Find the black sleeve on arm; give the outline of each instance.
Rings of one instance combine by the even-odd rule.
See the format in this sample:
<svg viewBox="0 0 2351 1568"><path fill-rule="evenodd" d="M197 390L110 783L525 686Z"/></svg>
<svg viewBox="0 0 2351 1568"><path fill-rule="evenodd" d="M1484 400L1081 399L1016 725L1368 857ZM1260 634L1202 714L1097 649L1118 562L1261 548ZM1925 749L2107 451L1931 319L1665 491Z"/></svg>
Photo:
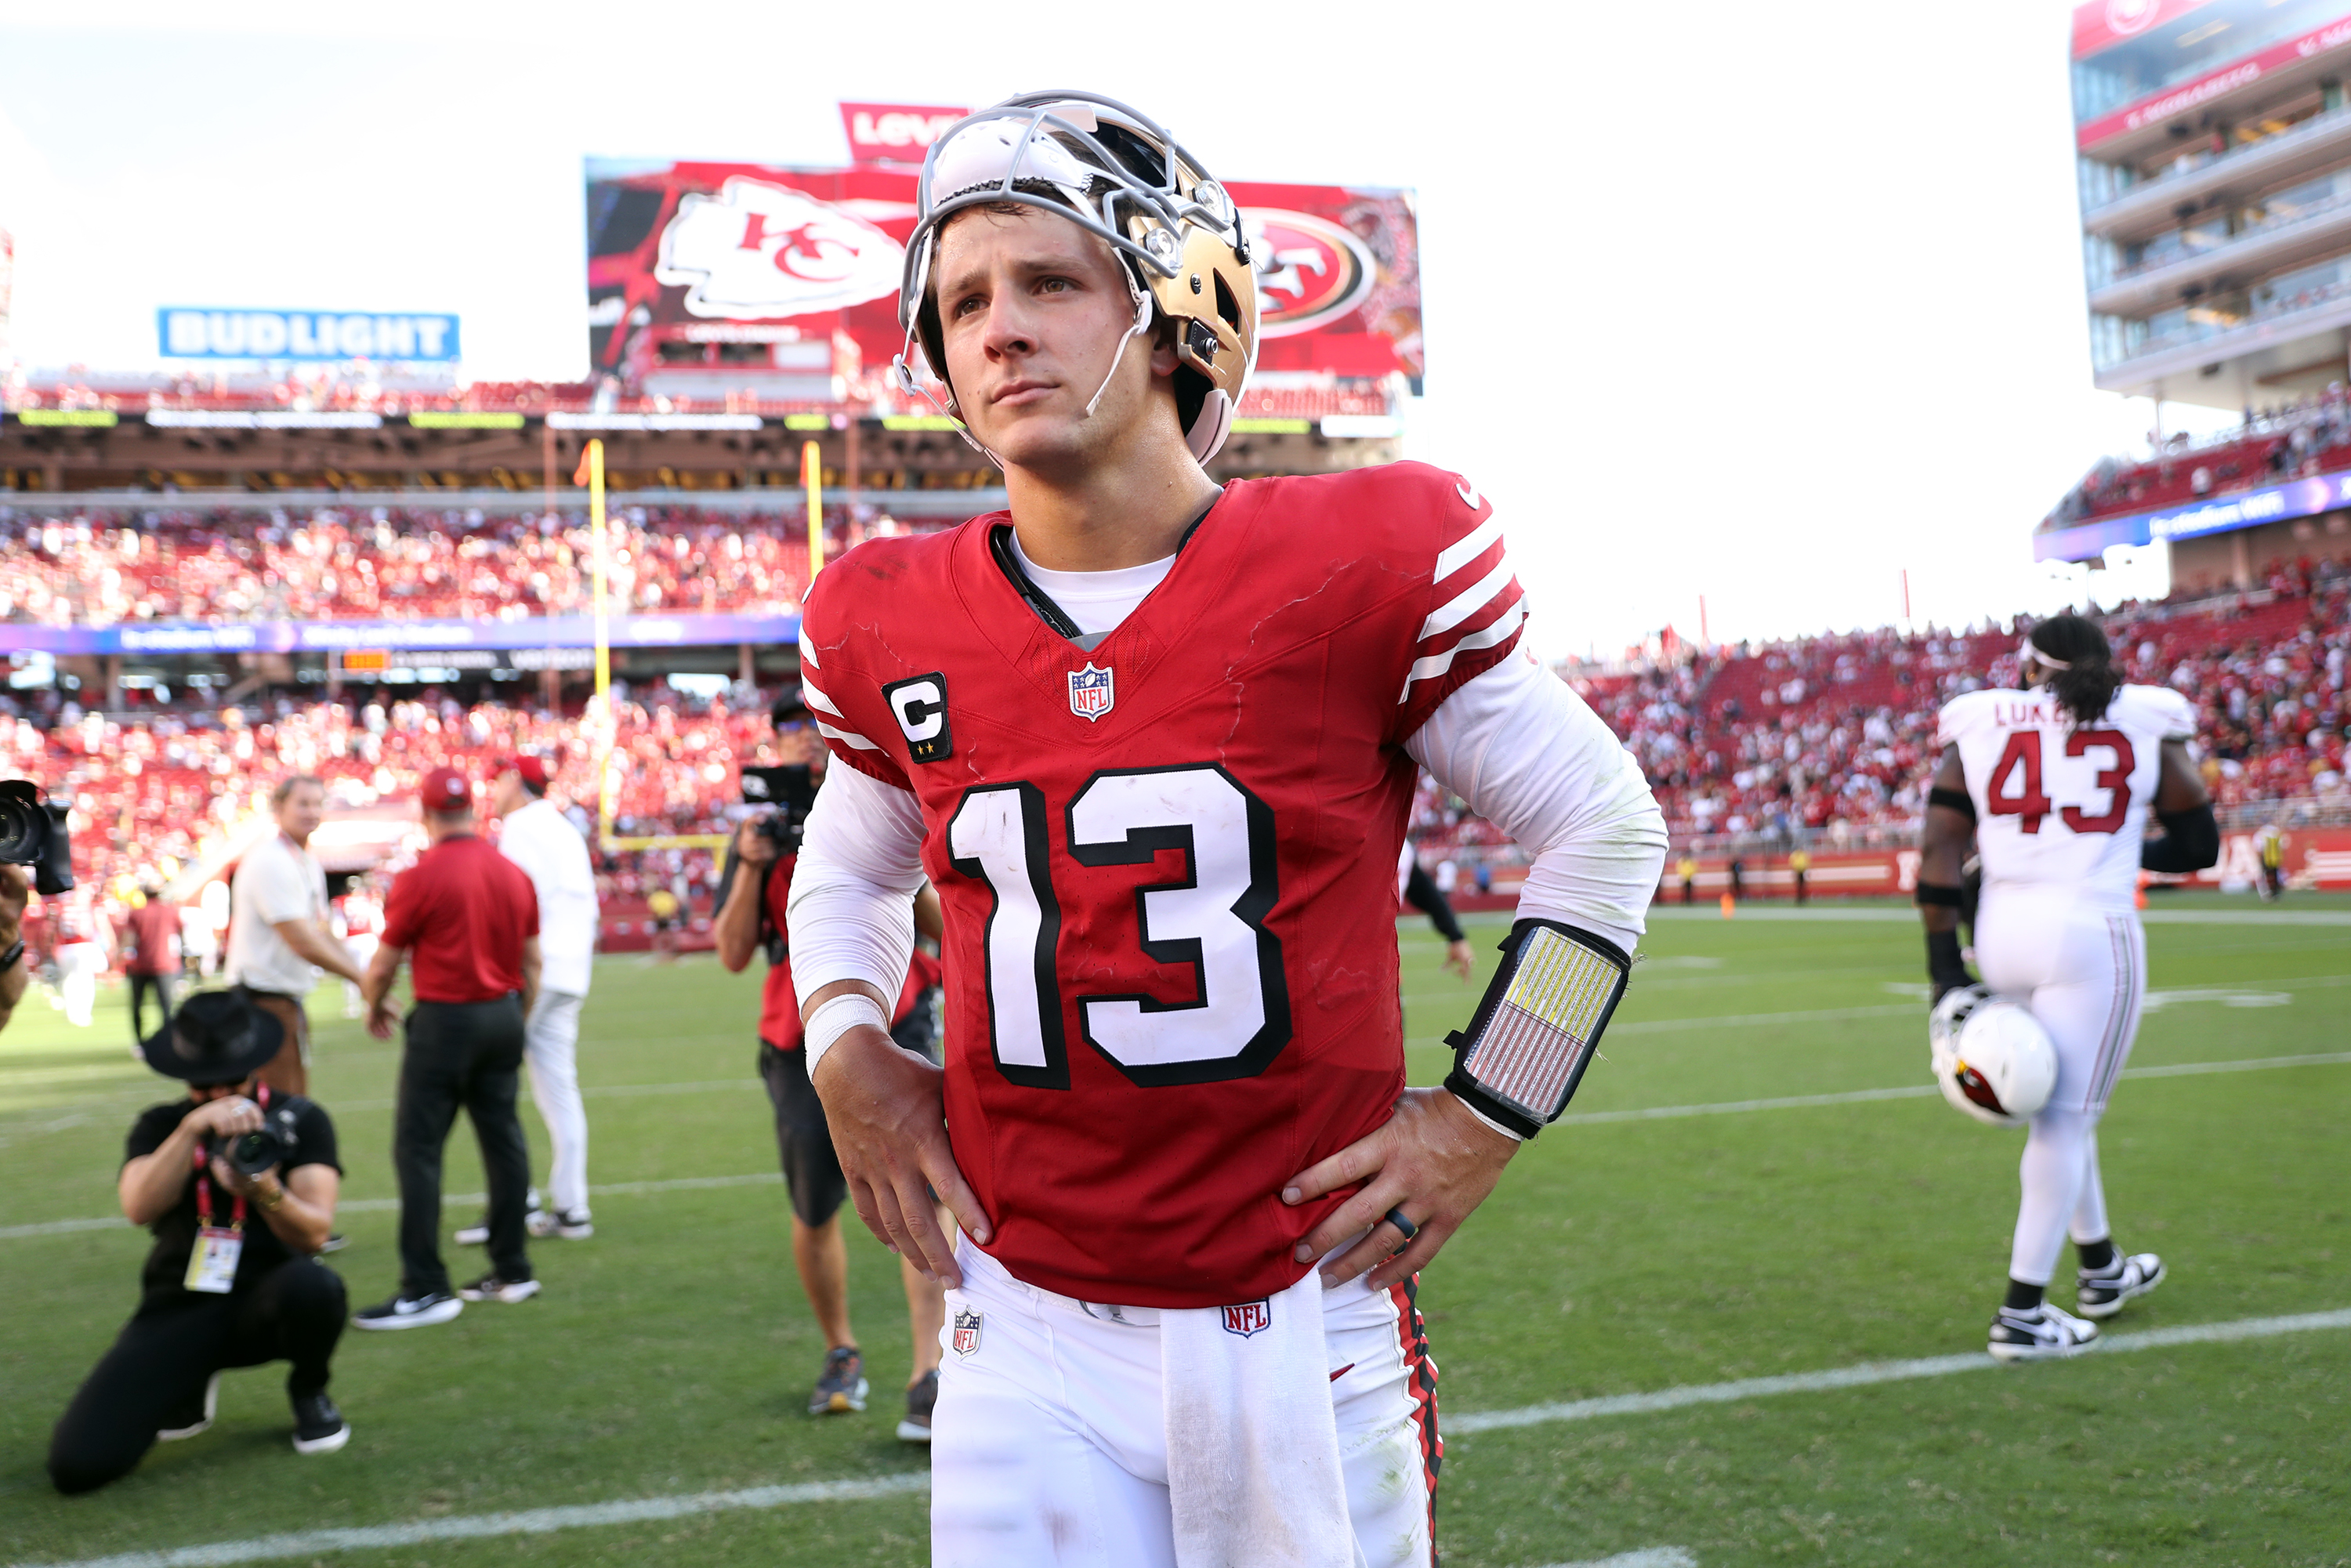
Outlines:
<svg viewBox="0 0 2351 1568"><path fill-rule="evenodd" d="M1963 988L1976 983L1966 968L1957 931L1927 933L1926 938L1932 999L1938 1002L1950 990Z"/></svg>
<svg viewBox="0 0 2351 1568"><path fill-rule="evenodd" d="M1466 940L1466 935L1445 895L1416 860L1411 868L1405 892L1405 901L1430 916L1436 930L1449 942Z"/></svg>
<svg viewBox="0 0 2351 1568"><path fill-rule="evenodd" d="M1943 807L1963 815L1972 823L1978 819L1971 797L1965 790L1955 790L1941 787L1934 787L1929 790L1928 805Z"/></svg>
<svg viewBox="0 0 2351 1568"><path fill-rule="evenodd" d="M304 1097L299 1097L296 1109L296 1127L299 1142L287 1167L287 1171L307 1165L325 1165L341 1173L337 1135L333 1124L324 1108Z"/></svg>
<svg viewBox="0 0 2351 1568"><path fill-rule="evenodd" d="M2160 873L2185 873L2206 869L2217 863L2221 844L2212 807L2208 801L2186 811L2158 814L2168 833L2163 839L2147 841L2142 846L2142 869Z"/></svg>

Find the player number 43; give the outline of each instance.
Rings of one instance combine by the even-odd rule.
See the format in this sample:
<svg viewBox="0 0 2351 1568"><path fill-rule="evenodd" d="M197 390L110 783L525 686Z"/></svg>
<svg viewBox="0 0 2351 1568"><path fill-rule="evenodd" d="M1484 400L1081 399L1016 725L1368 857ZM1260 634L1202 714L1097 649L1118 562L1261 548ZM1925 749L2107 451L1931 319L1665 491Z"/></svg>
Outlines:
<svg viewBox="0 0 2351 1568"><path fill-rule="evenodd" d="M1139 993L1080 995L1076 1008L1084 1040L1132 1081L1144 1086L1210 1082L1253 1076L1263 1071L1292 1036L1280 942L1263 924L1278 898L1277 855L1272 810L1218 766L1195 766L1097 772L1071 799L1065 813L1064 852L1084 867L1151 866L1164 851L1181 851L1185 863L1178 879L1136 890L1140 947L1155 964L1193 969L1194 998L1170 1003ZM990 1035L998 1070L1017 1084L1057 1089L1070 1086L1066 1033L1057 958L1062 915L1050 876L1048 814L1043 792L1026 780L976 787L965 793L947 826L948 849L956 871L987 884L994 899L984 938Z"/></svg>
<svg viewBox="0 0 2351 1568"><path fill-rule="evenodd" d="M2056 807L2043 789L2043 732L2034 728L2011 732L1987 785L1988 809L1991 816L2019 816L2022 832L2038 835L2043 819L2054 811L2074 833L2114 833L2125 824L2130 801L2128 779L2137 759L2129 738L2113 728L2076 729L2065 737L2065 756L2078 758L2097 748L2111 753L2112 766L2096 773L2094 788L2107 793L2107 810L2095 818L2077 806Z"/></svg>

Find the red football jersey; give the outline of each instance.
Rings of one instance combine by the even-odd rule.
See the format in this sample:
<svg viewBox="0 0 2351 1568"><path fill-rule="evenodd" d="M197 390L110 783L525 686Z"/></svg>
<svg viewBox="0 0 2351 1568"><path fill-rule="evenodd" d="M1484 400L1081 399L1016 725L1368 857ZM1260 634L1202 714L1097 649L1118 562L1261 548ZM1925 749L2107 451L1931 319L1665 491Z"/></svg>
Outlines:
<svg viewBox="0 0 2351 1568"><path fill-rule="evenodd" d="M991 549L1002 513L935 535L869 540L826 570L804 608L803 681L831 746L848 765L917 795L925 824L924 862L944 904L947 997L946 1113L956 1158L995 1225L990 1252L1024 1281L1085 1300L1173 1308L1236 1303L1281 1291L1304 1274L1291 1249L1342 1198L1285 1207L1280 1184L1384 1123L1405 1082L1393 884L1416 773L1402 744L1454 688L1511 653L1525 610L1489 507L1454 474L1409 464L1323 476L1231 482L1151 594L1090 653L1048 627Z"/></svg>

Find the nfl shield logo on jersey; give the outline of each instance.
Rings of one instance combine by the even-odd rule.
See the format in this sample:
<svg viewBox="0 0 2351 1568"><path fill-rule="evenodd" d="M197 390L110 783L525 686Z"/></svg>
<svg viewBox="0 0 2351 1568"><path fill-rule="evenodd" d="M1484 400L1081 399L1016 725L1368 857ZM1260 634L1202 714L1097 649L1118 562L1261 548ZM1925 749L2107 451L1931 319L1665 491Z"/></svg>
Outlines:
<svg viewBox="0 0 2351 1568"><path fill-rule="evenodd" d="M1271 1321L1269 1299L1261 1299L1223 1308L1223 1326L1226 1332L1245 1338L1271 1327Z"/></svg>
<svg viewBox="0 0 2351 1568"><path fill-rule="evenodd" d="M1114 674L1112 669L1095 667L1090 662L1082 670L1068 674L1071 713L1091 722L1106 716L1114 706Z"/></svg>
<svg viewBox="0 0 2351 1568"><path fill-rule="evenodd" d="M958 1356L968 1359L979 1349L984 1314L960 1308L954 1315L951 1344Z"/></svg>

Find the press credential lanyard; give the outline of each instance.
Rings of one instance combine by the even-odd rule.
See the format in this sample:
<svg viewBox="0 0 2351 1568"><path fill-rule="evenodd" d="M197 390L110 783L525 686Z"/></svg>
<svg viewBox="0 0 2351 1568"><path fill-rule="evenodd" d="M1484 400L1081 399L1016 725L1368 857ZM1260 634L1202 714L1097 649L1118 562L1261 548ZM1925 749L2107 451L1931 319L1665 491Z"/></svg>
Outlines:
<svg viewBox="0 0 2351 1568"><path fill-rule="evenodd" d="M191 1292L229 1293L233 1288L244 1242L243 1228L246 1214L246 1199L241 1195L235 1196L230 1222L226 1228L213 1225L212 1195L206 1152L201 1145L193 1153L200 1228L183 1283ZM266 1111L269 1096L266 1084L258 1092L258 1102Z"/></svg>

